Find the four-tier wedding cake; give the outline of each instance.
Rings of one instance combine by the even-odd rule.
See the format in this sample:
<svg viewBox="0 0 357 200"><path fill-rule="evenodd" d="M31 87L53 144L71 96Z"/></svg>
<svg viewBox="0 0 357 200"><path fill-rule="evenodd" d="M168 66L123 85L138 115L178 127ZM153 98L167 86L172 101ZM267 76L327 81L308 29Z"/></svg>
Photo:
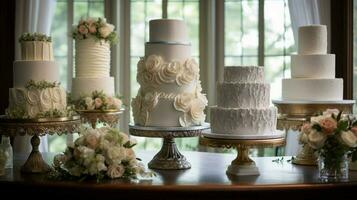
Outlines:
<svg viewBox="0 0 357 200"><path fill-rule="evenodd" d="M217 107L211 108L211 129L213 134L236 135L270 135L275 134L277 118L277 109L274 107L270 107L270 85L264 82L264 72L263 67L253 66L240 66L238 67L225 67L224 72L224 83L217 83Z"/></svg>
<svg viewBox="0 0 357 200"><path fill-rule="evenodd" d="M291 55L291 79L282 79L282 100L319 101L338 101L343 100L343 79L339 78L335 78L335 54L327 54L327 28L323 25L311 25L299 27L298 36L298 55Z"/></svg>
<svg viewBox="0 0 357 200"><path fill-rule="evenodd" d="M65 89L59 86L59 69L53 58L53 52L51 38L43 34L37 33L25 33L20 37L21 49L21 60L14 61L13 68L13 88L9 88L9 106L6 112L7 116L11 118L32 118L55 117L61 117L67 115L67 109L66 94Z"/></svg>
<svg viewBox="0 0 357 200"><path fill-rule="evenodd" d="M135 124L143 126L178 127L184 127L204 124L205 119L204 109L207 104L207 99L201 92L201 86L199 78L199 66L191 56L191 46L188 39L188 34L186 26L184 22L180 20L162 19L149 21L150 30L149 41L145 46L145 57L141 58L137 65L137 81L141 85L137 95L132 101L132 105L134 120Z"/></svg>

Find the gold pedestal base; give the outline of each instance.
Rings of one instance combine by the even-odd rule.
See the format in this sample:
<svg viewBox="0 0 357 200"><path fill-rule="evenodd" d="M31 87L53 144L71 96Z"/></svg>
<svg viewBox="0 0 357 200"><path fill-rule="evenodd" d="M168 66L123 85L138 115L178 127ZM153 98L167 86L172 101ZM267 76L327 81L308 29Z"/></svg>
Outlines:
<svg viewBox="0 0 357 200"><path fill-rule="evenodd" d="M107 110L103 111L99 110L76 110L76 111L80 116L83 123L90 123L93 129L95 129L98 122L101 122L106 124L110 126L110 127L114 127L118 124L120 117L120 116L124 111L124 109L119 109L121 110Z"/></svg>
<svg viewBox="0 0 357 200"><path fill-rule="evenodd" d="M51 167L44 161L40 152L39 151L40 138L36 135L31 138L32 151L29 156L24 165L22 166L21 171L21 172L26 173L45 173L51 170Z"/></svg>
<svg viewBox="0 0 357 200"><path fill-rule="evenodd" d="M302 149L296 157L293 157L292 162L293 164L302 165L310 165L312 166L317 165L317 158L314 153L314 150L310 147L307 145L303 145L303 147Z"/></svg>

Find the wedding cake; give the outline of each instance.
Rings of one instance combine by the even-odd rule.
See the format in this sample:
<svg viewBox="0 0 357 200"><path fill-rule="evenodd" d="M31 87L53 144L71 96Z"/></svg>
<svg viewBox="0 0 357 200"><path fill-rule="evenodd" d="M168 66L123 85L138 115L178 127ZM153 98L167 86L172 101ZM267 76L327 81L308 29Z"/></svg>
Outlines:
<svg viewBox="0 0 357 200"><path fill-rule="evenodd" d="M51 38L45 35L38 33L31 34L29 33L25 33L20 37L21 51L21 60L14 61L13 68L13 88L9 88L9 106L6 112L7 116L11 118L30 118L53 117L60 117L67 114L66 109L67 105L66 98L66 94L65 89L59 86L59 69L53 58L53 52Z"/></svg>
<svg viewBox="0 0 357 200"><path fill-rule="evenodd" d="M264 82L264 71L263 67L251 66L240 66L238 67L225 67L224 72L224 83L217 83L217 106L211 108L210 123L211 121L211 131L216 134L237 135L270 135L275 133L277 118L277 109L274 107L270 107L270 85Z"/></svg>
<svg viewBox="0 0 357 200"><path fill-rule="evenodd" d="M207 98L201 92L201 86L199 78L199 66L191 56L191 46L188 40L188 34L186 26L183 21L179 20L166 19L150 20L149 25L150 30L149 35L149 41L145 46L145 57L141 58L137 65L137 80L140 85L140 88L136 97L132 99L132 105L134 120L135 124L143 126L178 127L186 127L204 124L205 118L204 110L207 103Z"/></svg>
<svg viewBox="0 0 357 200"><path fill-rule="evenodd" d="M299 27L298 36L298 55L291 55L291 79L282 79L282 99L285 100L332 101L338 101L343 100L343 79L335 78L335 54L327 54L327 28L323 25L311 25Z"/></svg>
<svg viewBox="0 0 357 200"><path fill-rule="evenodd" d="M116 43L116 34L114 31L114 25L107 23L105 19L99 18L95 20L91 18L84 20L80 20L79 24L74 26L73 37L75 40L75 78L73 78L71 96L72 100L74 100L77 109L83 109L88 110L99 109L103 110L110 109L119 109L121 106L121 101L115 97L114 78L110 76L110 44Z"/></svg>

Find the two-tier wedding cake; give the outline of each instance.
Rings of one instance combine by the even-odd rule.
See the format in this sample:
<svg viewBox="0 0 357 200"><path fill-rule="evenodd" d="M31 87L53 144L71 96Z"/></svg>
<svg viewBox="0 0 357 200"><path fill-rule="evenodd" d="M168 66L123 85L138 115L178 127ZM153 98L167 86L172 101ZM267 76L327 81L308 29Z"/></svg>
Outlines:
<svg viewBox="0 0 357 200"><path fill-rule="evenodd" d="M224 72L224 83L217 83L217 106L211 108L210 123L211 121L211 130L213 134L236 135L249 135L253 136L268 135L273 135L276 129L277 115L277 109L274 107L270 107L270 85L264 82L264 71L263 67L253 66L239 66L235 67L225 67Z"/></svg>
<svg viewBox="0 0 357 200"><path fill-rule="evenodd" d="M339 78L335 78L335 54L327 54L327 28L323 25L311 25L299 27L298 36L298 55L291 55L291 79L282 79L282 100L315 101L338 101L343 100L343 79Z"/></svg>
<svg viewBox="0 0 357 200"><path fill-rule="evenodd" d="M178 127L184 127L204 124L205 119L204 109L207 104L207 99L201 92L201 86L199 78L199 66L191 56L191 46L188 39L188 34L186 26L183 21L179 20L165 19L151 20L149 24L150 28L149 42L145 44L145 57L141 58L137 65L137 81L141 85L137 95L132 101L132 105L134 120L135 124L143 126Z"/></svg>
<svg viewBox="0 0 357 200"><path fill-rule="evenodd" d="M116 34L114 30L115 27L111 24L107 23L105 19L101 18L95 19L89 18L85 20L80 20L79 24L74 26L73 37L75 40L75 78L73 78L71 96L77 109L92 110L96 109L101 110L116 109L120 109L121 105L121 101L115 97L114 78L110 76L110 44L116 43Z"/></svg>
<svg viewBox="0 0 357 200"><path fill-rule="evenodd" d="M13 88L9 88L9 107L6 111L7 116L11 118L31 118L54 117L59 117L67 115L66 106L67 108L66 95L65 89L59 86L59 69L55 62L54 63L51 37L38 33L25 33L20 37L21 49L21 60L14 61L13 68Z"/></svg>

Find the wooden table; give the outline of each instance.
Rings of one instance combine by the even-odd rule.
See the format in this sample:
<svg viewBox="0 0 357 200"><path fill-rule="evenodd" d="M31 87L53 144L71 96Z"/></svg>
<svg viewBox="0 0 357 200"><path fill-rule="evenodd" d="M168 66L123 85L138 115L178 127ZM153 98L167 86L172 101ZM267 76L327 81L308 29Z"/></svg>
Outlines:
<svg viewBox="0 0 357 200"><path fill-rule="evenodd" d="M268 199L272 198L277 199L323 199L329 197L348 197L353 199L357 199L357 171L350 171L350 181L342 183L320 183L317 177L317 167L293 165L286 161L291 157L285 157L283 162L277 163L271 161L277 158L267 157L254 159L261 172L261 176L231 177L227 177L225 170L235 155L231 154L206 153L198 152L184 152L192 165L192 169L186 170L172 171L156 170L157 177L155 177L151 180L144 180L131 182L120 180L110 180L99 183L92 181L85 182L57 181L48 180L45 175L24 175L19 173L20 166L24 161L26 157L22 156L15 157L14 162L14 170L8 170L5 176L0 177L0 189L2 198L4 194L9 194L13 197L21 195L30 195L38 199L42 197L47 199L58 198L72 198L90 199L94 198L109 199L135 199L139 198L146 199L233 199ZM146 163L153 157L154 152L139 152L138 155ZM45 154L47 161L50 162L52 155Z"/></svg>

